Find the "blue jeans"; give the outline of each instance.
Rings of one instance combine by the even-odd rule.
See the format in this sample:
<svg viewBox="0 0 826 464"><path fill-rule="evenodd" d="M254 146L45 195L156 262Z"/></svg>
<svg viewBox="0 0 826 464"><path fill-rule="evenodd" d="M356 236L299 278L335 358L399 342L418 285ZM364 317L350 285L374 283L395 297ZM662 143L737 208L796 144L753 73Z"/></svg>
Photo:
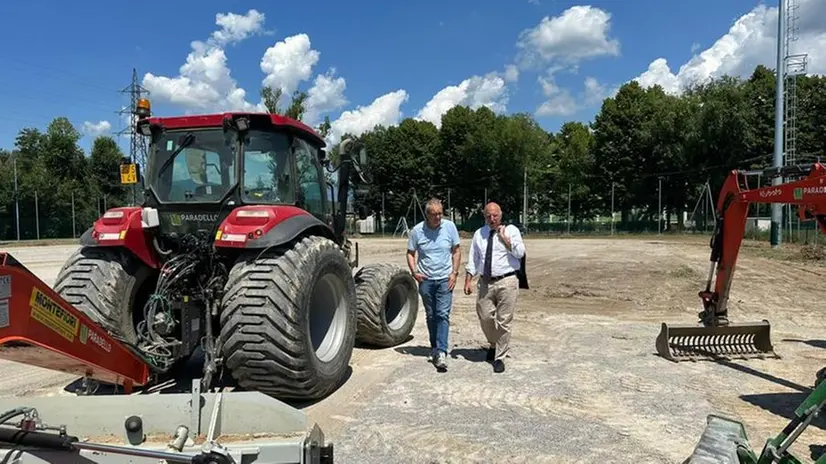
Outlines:
<svg viewBox="0 0 826 464"><path fill-rule="evenodd" d="M448 288L448 278L436 280L425 280L419 284L419 292L422 298L424 304L427 326L429 334L431 350L447 353L448 344L449 318L452 305L453 292Z"/></svg>

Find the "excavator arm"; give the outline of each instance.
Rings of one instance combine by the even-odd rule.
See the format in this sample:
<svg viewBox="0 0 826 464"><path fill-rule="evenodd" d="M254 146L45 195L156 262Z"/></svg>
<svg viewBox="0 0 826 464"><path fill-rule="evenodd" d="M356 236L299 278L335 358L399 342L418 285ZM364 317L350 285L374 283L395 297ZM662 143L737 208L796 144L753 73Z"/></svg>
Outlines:
<svg viewBox="0 0 826 464"><path fill-rule="evenodd" d="M818 162L810 165L797 165L758 171L764 177L803 177L790 182L749 190L746 181L747 177L759 173L732 170L723 185L717 201L715 227L710 243L711 251L709 273L705 289L699 293L703 308L699 315L699 325L670 325L663 323L656 344L658 353L667 359L677 362L680 358L693 359L700 355L729 355L774 354L770 338L770 325L768 321L753 323L730 323L728 317L728 301L733 277L745 230L749 206L753 203L777 203L798 205L798 215L802 221L816 220L820 230L826 233L826 167Z"/></svg>

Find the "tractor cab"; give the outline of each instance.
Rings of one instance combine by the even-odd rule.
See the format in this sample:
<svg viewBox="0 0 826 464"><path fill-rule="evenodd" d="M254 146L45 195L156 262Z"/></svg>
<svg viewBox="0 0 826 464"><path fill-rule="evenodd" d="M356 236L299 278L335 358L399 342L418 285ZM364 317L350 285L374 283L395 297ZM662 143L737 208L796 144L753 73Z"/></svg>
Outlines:
<svg viewBox="0 0 826 464"><path fill-rule="evenodd" d="M141 100L137 130L150 138L145 179L145 205L158 210L161 233L203 231L210 232L237 207L251 205L292 206L306 211L323 223L331 227L344 218L336 218L336 210L346 213L349 190L350 165L338 174L348 180L338 186L344 189L344 196L334 190L325 173L329 164L324 150L325 142L313 129L300 122L278 115L263 113L233 113L172 117L150 117L149 101ZM340 159L339 168L350 164L364 181L359 165L367 160L363 148L358 159L352 160L346 155ZM340 202L337 206L333 201L334 197Z"/></svg>

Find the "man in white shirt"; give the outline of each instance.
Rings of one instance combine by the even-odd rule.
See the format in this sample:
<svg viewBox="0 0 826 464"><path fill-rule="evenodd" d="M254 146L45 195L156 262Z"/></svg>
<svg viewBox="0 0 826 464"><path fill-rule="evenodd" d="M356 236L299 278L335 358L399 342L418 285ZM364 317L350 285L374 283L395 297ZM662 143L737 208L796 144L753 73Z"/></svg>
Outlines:
<svg viewBox="0 0 826 464"><path fill-rule="evenodd" d="M481 327L489 344L487 359L493 363L494 372L500 373L505 370L504 359L509 351L511 328L519 290L519 281L517 273L521 266L520 260L525 254L525 247L519 229L512 225L505 226L501 225L502 211L498 204L492 202L486 205L484 212L486 225L476 231L472 239L466 271L464 293L469 296L472 292L471 281L476 275L480 275L477 285L479 292L477 298L476 307Z"/></svg>

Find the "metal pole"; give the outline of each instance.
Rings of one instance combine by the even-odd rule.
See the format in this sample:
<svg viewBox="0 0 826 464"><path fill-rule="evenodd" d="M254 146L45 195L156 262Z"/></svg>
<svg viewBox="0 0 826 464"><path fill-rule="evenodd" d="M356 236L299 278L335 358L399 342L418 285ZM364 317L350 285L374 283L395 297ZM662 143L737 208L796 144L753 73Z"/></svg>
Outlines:
<svg viewBox="0 0 826 464"><path fill-rule="evenodd" d="M75 209L74 192L71 192L71 196L72 216L72 229L73 233L72 237L76 239L76 222Z"/></svg>
<svg viewBox="0 0 826 464"><path fill-rule="evenodd" d="M386 234L385 233L385 224L386 220L385 211L385 194L383 191L381 196L382 200L382 204L381 209L382 207L381 216L381 221L382 235Z"/></svg>
<svg viewBox="0 0 826 464"><path fill-rule="evenodd" d="M484 205L487 205L488 201L488 197L487 188L485 188L484 199Z"/></svg>
<svg viewBox="0 0 826 464"><path fill-rule="evenodd" d="M614 191L615 185L613 181L612 180L611 191L611 235L615 234L614 233L614 220L615 222L614 215Z"/></svg>
<svg viewBox="0 0 826 464"><path fill-rule="evenodd" d="M16 163L17 155L15 154L13 159L14 181L15 210L16 220L15 218L16 227L17 241L20 241L20 227L19 204L18 177L17 172L17 167Z"/></svg>
<svg viewBox="0 0 826 464"><path fill-rule="evenodd" d="M451 221L454 221L453 212L450 205L451 205L451 190L452 189L448 188L448 192L447 205L448 209L450 212L450 217Z"/></svg>
<svg viewBox="0 0 826 464"><path fill-rule="evenodd" d="M523 172L523 202L522 221L523 227L527 228L527 168L525 165Z"/></svg>
<svg viewBox="0 0 826 464"><path fill-rule="evenodd" d="M571 194L572 186L570 182L569 181L568 196L568 210L567 229L567 233L570 234L571 212Z"/></svg>
<svg viewBox="0 0 826 464"><path fill-rule="evenodd" d="M786 0L779 0L778 15L776 70L776 94L775 117L774 150L773 167L780 168L783 164L783 146L784 76L785 38L784 34L786 25ZM779 247L782 241L782 204L774 203L771 206L771 236L770 241L773 248ZM773 177L772 184L776 186L783 182L782 176Z"/></svg>
<svg viewBox="0 0 826 464"><path fill-rule="evenodd" d="M658 234L661 234L662 228L661 222L662 216L662 210L661 191L662 177L658 177L658 209L657 213L658 221Z"/></svg>
<svg viewBox="0 0 826 464"><path fill-rule="evenodd" d="M36 224L36 231L38 241L40 239L39 218L38 194L38 193L39 192L35 191L35 202Z"/></svg>

